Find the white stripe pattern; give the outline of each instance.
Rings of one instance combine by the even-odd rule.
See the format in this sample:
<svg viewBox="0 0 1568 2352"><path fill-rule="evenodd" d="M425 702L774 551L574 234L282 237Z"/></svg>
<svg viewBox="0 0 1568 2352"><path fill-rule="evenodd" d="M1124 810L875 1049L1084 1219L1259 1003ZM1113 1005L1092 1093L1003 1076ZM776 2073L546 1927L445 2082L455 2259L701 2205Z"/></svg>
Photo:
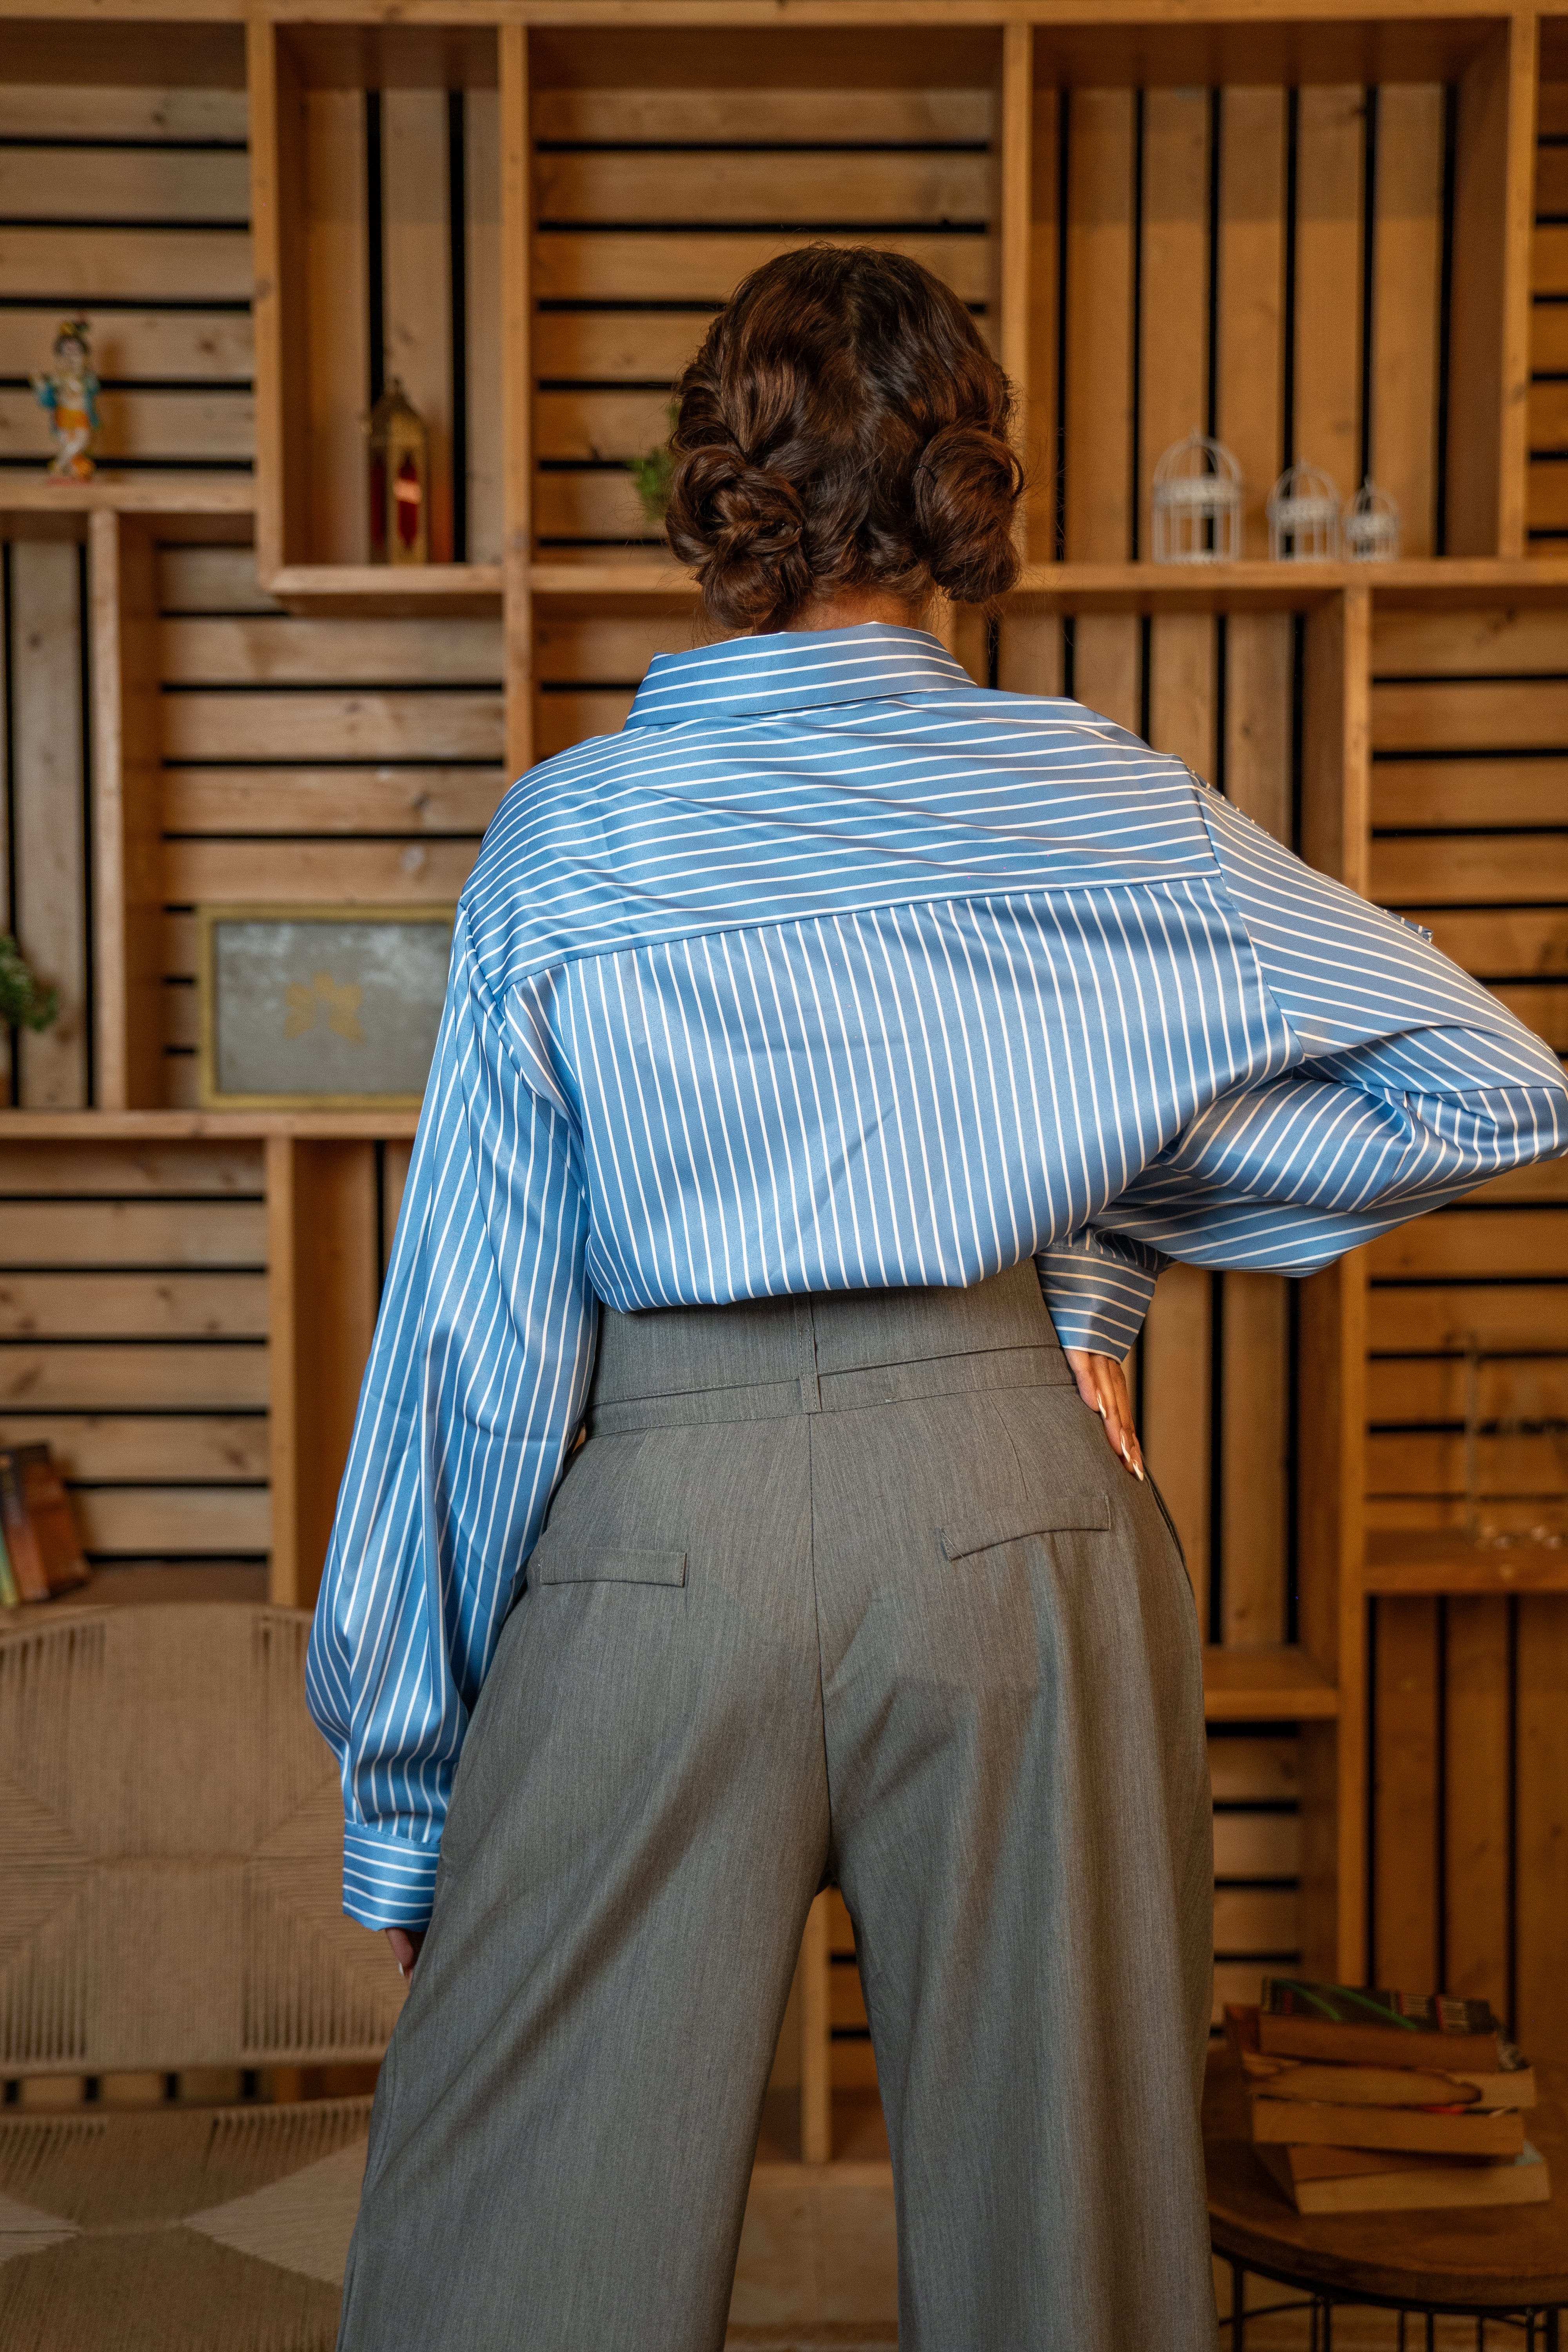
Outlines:
<svg viewBox="0 0 1568 2352"><path fill-rule="evenodd" d="M1568 1091L1550 1050L1416 930L1304 866L1185 770L1075 703L984 692L924 633L876 627L738 641L654 661L624 732L580 745L521 780L494 821L458 914L450 985L311 1637L310 1704L343 1767L346 1909L368 1925L419 1925L428 1916L444 1811L467 1723L587 1397L601 1299L622 1310L838 1289L975 1283L1032 1254L1062 1343L1124 1355L1167 1260L1302 1274L1492 1173L1568 1149Z"/></svg>

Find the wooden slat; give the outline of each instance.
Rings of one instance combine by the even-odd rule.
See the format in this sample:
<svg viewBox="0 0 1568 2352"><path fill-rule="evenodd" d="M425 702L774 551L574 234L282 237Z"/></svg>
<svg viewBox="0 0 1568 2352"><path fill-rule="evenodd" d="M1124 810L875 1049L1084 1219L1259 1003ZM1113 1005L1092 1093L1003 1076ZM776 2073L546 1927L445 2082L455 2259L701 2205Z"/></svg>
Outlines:
<svg viewBox="0 0 1568 2352"><path fill-rule="evenodd" d="M99 396L102 427L96 446L100 463L110 464L118 459L159 460L200 459L214 463L251 459L254 447L254 404L247 388L105 391ZM51 451L46 418L30 391L0 391L0 455L9 458L34 457L46 462Z"/></svg>
<svg viewBox="0 0 1568 2352"><path fill-rule="evenodd" d="M388 89L383 92L383 211L385 265L386 368L398 376L427 426L429 457L429 561L450 562L452 551L450 278L449 180L446 91Z"/></svg>
<svg viewBox="0 0 1568 2352"><path fill-rule="evenodd" d="M1048 562L1055 557L1059 484L1056 461L1059 402L1058 333L1060 288L1060 97L1057 89L1037 88L1034 28L1020 25L1005 30L1001 91L998 307L999 357L1022 396L1014 435L1023 456L1026 478L1018 533L1025 561Z"/></svg>
<svg viewBox="0 0 1568 2352"><path fill-rule="evenodd" d="M167 772L163 792L163 821L170 834L258 835L454 834L478 836L494 814L508 782L503 769L376 766L364 768L178 769Z"/></svg>
<svg viewBox="0 0 1568 2352"><path fill-rule="evenodd" d="M23 1269L30 1265L230 1265L265 1263L265 1227L260 1203L218 1200L163 1202L148 1200L36 1201L12 1199L0 1223L0 1263Z"/></svg>
<svg viewBox="0 0 1568 2352"><path fill-rule="evenodd" d="M1134 103L1131 90L1073 90L1070 98L1067 252L1066 454L1066 548L1068 560L1124 561L1131 554L1130 459L1134 386L1132 380L1133 278Z"/></svg>
<svg viewBox="0 0 1568 2352"><path fill-rule="evenodd" d="M755 85L745 89L663 88L539 89L533 100L533 130L538 140L607 142L732 142L740 145L786 142L854 146L860 142L985 142L991 135L994 108L991 91L982 89L771 88Z"/></svg>
<svg viewBox="0 0 1568 2352"><path fill-rule="evenodd" d="M1280 435L1286 205L1286 100L1282 89L1227 88L1222 96L1216 416L1219 436L1239 458L1245 486L1243 554L1257 559L1268 551L1267 497L1281 467Z"/></svg>
<svg viewBox="0 0 1568 2352"><path fill-rule="evenodd" d="M247 134L247 111L244 89L67 83L16 82L0 83L0 136L17 139L226 141L243 146Z"/></svg>
<svg viewBox="0 0 1568 2352"><path fill-rule="evenodd" d="M500 562L503 554L502 484L500 178L500 91L471 89L464 93L464 163L466 224L467 554L469 562Z"/></svg>
<svg viewBox="0 0 1568 2352"><path fill-rule="evenodd" d="M21 1274L0 1276L0 1338L33 1340L66 1337L95 1340L121 1338L264 1338L267 1331L265 1276L248 1273L183 1273L168 1276L124 1273Z"/></svg>
<svg viewBox="0 0 1568 2352"><path fill-rule="evenodd" d="M1113 614L1077 615L1075 629L1074 697L1087 708L1137 733L1141 728L1142 635L1136 616Z"/></svg>
<svg viewBox="0 0 1568 2352"><path fill-rule="evenodd" d="M252 292L250 238L242 232L163 228L96 227L91 230L21 226L0 227L0 282L13 299L29 297L89 306L96 301L124 299L144 303L168 299L196 302L246 301Z"/></svg>
<svg viewBox="0 0 1568 2352"><path fill-rule="evenodd" d="M1213 777L1215 763L1215 618L1204 614L1157 614L1151 630L1150 724L1152 747L1183 760L1205 779Z"/></svg>
<svg viewBox="0 0 1568 2352"><path fill-rule="evenodd" d="M668 392L603 390L541 393L534 403L539 452L544 458L632 458L663 443L668 435Z"/></svg>
<svg viewBox="0 0 1568 2352"><path fill-rule="evenodd" d="M1460 1433L1409 1431L1385 1434L1373 1433L1366 1440L1365 1475L1368 1495L1463 1496L1468 1490L1467 1441ZM1477 1492L1491 1499L1568 1494L1568 1455L1558 1434L1480 1435L1475 1445Z"/></svg>
<svg viewBox="0 0 1568 2352"><path fill-rule="evenodd" d="M79 551L67 541L22 540L12 548L13 640L11 649L12 812L15 837L17 934L37 971L59 992L59 1011L53 1026L40 1034L24 1033L19 1041L22 1104L30 1108L83 1108L87 1102L87 870L83 797L82 661Z"/></svg>
<svg viewBox="0 0 1568 2352"><path fill-rule="evenodd" d="M1300 1793L1299 1740L1293 1738L1248 1736L1235 1738L1211 1735L1208 1743L1211 1782L1215 1802L1254 1801L1259 1802L1294 1801Z"/></svg>
<svg viewBox="0 0 1568 2352"><path fill-rule="evenodd" d="M279 614L255 616L164 620L160 628L160 669L165 684L377 684L405 687L428 683L472 683L499 687L505 669L500 618L432 617L416 622L298 617Z"/></svg>
<svg viewBox="0 0 1568 2352"><path fill-rule="evenodd" d="M479 839L434 839L401 846L395 842L263 842L184 841L168 845L164 877L171 899L178 903L226 902L449 904L456 900L478 855Z"/></svg>
<svg viewBox="0 0 1568 2352"><path fill-rule="evenodd" d="M1139 546L1146 556L1152 547L1151 486L1155 465L1169 446L1205 427L1207 408L1208 231L1208 98L1204 90L1151 89L1143 96L1142 270L1138 296L1141 323Z"/></svg>
<svg viewBox="0 0 1568 2352"><path fill-rule="evenodd" d="M1416 906L1410 908L1411 915L1432 929L1437 948L1468 970L1480 975L1568 972L1568 911L1516 908L1498 912L1451 912L1440 907Z"/></svg>
<svg viewBox="0 0 1568 2352"><path fill-rule="evenodd" d="M499 692L479 690L399 694L395 691L299 692L279 695L241 690L208 693L198 690L165 698L164 753L171 760L212 762L242 751L251 758L370 761L499 759L501 749L502 709Z"/></svg>
<svg viewBox="0 0 1568 2352"><path fill-rule="evenodd" d="M283 609L259 587L255 550L244 544L175 544L160 547L157 552L156 577L159 610L163 615L210 614L279 613Z"/></svg>
<svg viewBox="0 0 1568 2352"><path fill-rule="evenodd" d="M270 1502L266 1489L220 1486L141 1489L108 1487L77 1489L71 1500L89 1555L118 1554L145 1557L264 1553L269 1546Z"/></svg>
<svg viewBox="0 0 1568 2352"><path fill-rule="evenodd" d="M1216 1888L1215 1898L1215 1949L1227 1957L1257 1952L1271 1955L1300 1948L1300 1898L1295 1890Z"/></svg>
<svg viewBox="0 0 1568 2352"><path fill-rule="evenodd" d="M1156 1291L1142 1334L1142 1444L1148 1466L1157 1479L1181 1538L1202 1627L1207 1625L1210 1525L1209 1438L1210 1277L1199 1269L1180 1263L1166 1269Z"/></svg>
<svg viewBox="0 0 1568 2352"><path fill-rule="evenodd" d="M1510 1009L1558 1053L1568 1053L1568 988L1559 986L1500 986L1495 992Z"/></svg>
<svg viewBox="0 0 1568 2352"><path fill-rule="evenodd" d="M252 329L248 315L217 310L105 310L89 318L94 364L101 378L110 381L150 377L164 382L184 378L231 380L247 386L253 365ZM47 365L55 323L51 316L33 309L0 310L0 376L26 376Z"/></svg>
<svg viewBox="0 0 1568 2352"><path fill-rule="evenodd" d="M1438 1644L1436 1602L1423 1599L1385 1600L1377 1602L1373 1806L1375 1841L1374 1982L1401 1987L1435 1987L1436 1979Z"/></svg>
<svg viewBox="0 0 1568 2352"><path fill-rule="evenodd" d="M267 1427L264 1414L226 1415L216 1412L66 1415L0 1411L0 1444L47 1444L67 1482L252 1482L267 1475Z"/></svg>
<svg viewBox="0 0 1568 2352"><path fill-rule="evenodd" d="M542 232L534 238L534 292L545 299L690 299L722 304L742 277L775 253L809 242L854 245L859 238L826 232L795 236L745 231L686 234L675 231L629 235L608 233ZM880 247L908 254L946 280L965 301L986 301L990 291L991 240L984 236L887 232L876 238ZM0 241L0 270L10 245Z"/></svg>
<svg viewBox="0 0 1568 2352"><path fill-rule="evenodd" d="M726 226L878 227L895 224L988 223L994 205L993 166L988 154L930 152L539 152L536 163L536 201L540 220L552 227L578 223L622 224L634 220L686 226L710 221Z"/></svg>
<svg viewBox="0 0 1568 2352"><path fill-rule="evenodd" d="M1363 90L1354 85L1304 86L1299 92L1296 252L1296 455L1329 472L1343 498L1351 495L1359 478L1362 282L1362 222L1364 116Z"/></svg>
<svg viewBox="0 0 1568 2352"><path fill-rule="evenodd" d="M529 36L522 25L501 26L498 38L500 82L500 284L501 519L508 682L505 758L511 773L523 773L535 760L532 624L530 569L535 552L533 413L536 371L531 344L535 311L536 245L532 193Z"/></svg>
<svg viewBox="0 0 1568 2352"><path fill-rule="evenodd" d="M1373 771L1373 818L1374 826L1432 829L1449 824L1467 828L1549 826L1562 824L1568 814L1568 759L1500 760L1374 761Z"/></svg>
<svg viewBox="0 0 1568 2352"><path fill-rule="evenodd" d="M1549 605L1486 605L1457 610L1377 609L1373 625L1373 666L1374 677L1389 675L1441 677L1500 672L1514 677L1532 671L1561 675L1568 664L1560 607Z"/></svg>
<svg viewBox="0 0 1568 2352"><path fill-rule="evenodd" d="M543 683L638 684L656 653L689 651L699 640L699 625L694 614L633 614L538 619L535 625L536 677Z"/></svg>
<svg viewBox="0 0 1568 2352"><path fill-rule="evenodd" d="M1289 845L1291 819L1291 719L1293 635L1291 620L1287 614L1232 614L1226 619L1226 790L1227 797L1277 839Z"/></svg>
<svg viewBox="0 0 1568 2352"><path fill-rule="evenodd" d="M1373 1286L1370 1300L1370 1345L1375 1352L1388 1354L1463 1350L1472 1339L1488 1352L1553 1350L1562 1344L1564 1293L1560 1286L1522 1284Z"/></svg>
<svg viewBox="0 0 1568 2352"><path fill-rule="evenodd" d="M1529 377L1529 298L1537 21L1522 15L1498 24L1479 45L1459 78L1453 217L1448 399L1448 549L1456 554L1517 556L1524 552L1526 390Z"/></svg>
<svg viewBox="0 0 1568 2352"><path fill-rule="evenodd" d="M1289 1308L1284 1278L1235 1271L1226 1274L1224 1291L1223 1493L1217 1502L1222 1513L1223 1632L1226 1643L1279 1643L1286 1630L1287 1453L1289 1439Z"/></svg>
<svg viewBox="0 0 1568 2352"><path fill-rule="evenodd" d="M68 1143L14 1140L0 1136L0 1199L12 1194L133 1196L163 1192L226 1196L260 1193L261 1149L254 1143L72 1140Z"/></svg>
<svg viewBox="0 0 1568 2352"><path fill-rule="evenodd" d="M1489 2000L1500 2016L1508 2011L1510 1749L1509 1637L1506 1602L1500 1598L1454 1596L1446 1602L1445 1986L1456 1994Z"/></svg>
<svg viewBox="0 0 1568 2352"><path fill-rule="evenodd" d="M1486 1569L1480 1579L1466 1571L1455 1580L1458 1589L1496 1591L1531 1589L1537 1570L1514 1571L1514 1552L1476 1554L1468 1539L1473 1512L1463 1495L1369 1495L1365 1499L1365 1524L1369 1542L1385 1538L1413 1542L1424 1552L1435 1538L1449 1538L1461 1549L1467 1563L1479 1558ZM1484 1497L1484 1520L1489 1537L1509 1535L1519 1547L1517 1557L1527 1563L1542 1523L1542 1500L1537 1496L1514 1496L1504 1494ZM1538 1560L1551 1564L1542 1580L1549 1585L1563 1583L1561 1549L1537 1553ZM1426 1593L1447 1585L1446 1574L1423 1578L1414 1589ZM1369 1570L1369 1588L1383 1583L1383 1572Z"/></svg>
<svg viewBox="0 0 1568 2352"><path fill-rule="evenodd" d="M304 93L308 207L302 239L308 325L306 496L310 553L319 562L363 562L368 559L367 464L363 420L368 405L366 202L363 91L310 89Z"/></svg>
<svg viewBox="0 0 1568 2352"><path fill-rule="evenodd" d="M121 221L141 225L189 222L244 228L248 223L247 163L244 150L186 148L142 144L100 147L77 143L59 148L30 143L25 146L0 146L0 212L10 221L79 221L95 226Z"/></svg>
<svg viewBox="0 0 1568 2352"><path fill-rule="evenodd" d="M1498 751L1505 748L1568 748L1568 676L1527 682L1427 680L1409 685L1385 684L1373 687L1372 700L1373 749Z"/></svg>
<svg viewBox="0 0 1568 2352"><path fill-rule="evenodd" d="M1568 1843L1568 1596L1523 1596L1518 1603L1519 1625L1517 1789L1517 2033L1536 2060L1559 2063L1568 2053L1562 1996L1562 1955L1568 1948L1568 1876L1561 1864Z"/></svg>
<svg viewBox="0 0 1568 2352"><path fill-rule="evenodd" d="M541 695L537 702L535 757L544 760L593 735L615 733L623 726L633 699L631 691Z"/></svg>
<svg viewBox="0 0 1568 2352"><path fill-rule="evenodd" d="M80 1345L49 1348L8 1341L0 1349L0 1412L23 1406L29 1412L84 1410L101 1412L132 1406L140 1412L196 1408L218 1413L268 1403L267 1353L261 1343L214 1343L199 1347L134 1344Z"/></svg>
<svg viewBox="0 0 1568 2352"><path fill-rule="evenodd" d="M699 347L708 323L708 313L568 311L542 313L534 322L533 353L540 379L650 380L662 383L671 383Z"/></svg>
<svg viewBox="0 0 1568 2352"><path fill-rule="evenodd" d="M1423 1359L1377 1359L1368 1366L1368 1413L1371 1423L1462 1423L1468 1411L1469 1375L1465 1358L1451 1356ZM1542 1361L1515 1358L1489 1359L1477 1368L1477 1403L1481 1419L1491 1422L1500 1416L1568 1419L1568 1357Z"/></svg>
<svg viewBox="0 0 1568 2352"><path fill-rule="evenodd" d="M1489 901L1522 902L1563 899L1568 893L1568 832L1466 836L1461 858L1452 839L1442 835L1382 837L1373 842L1371 853L1371 896L1379 902L1402 908L1435 906L1450 899L1472 906Z"/></svg>
<svg viewBox="0 0 1568 2352"><path fill-rule="evenodd" d="M1216 1813L1214 1825L1215 1872L1217 1879L1293 1878L1299 1872L1300 1857L1300 1822L1295 1814L1244 1813Z"/></svg>
<svg viewBox="0 0 1568 2352"><path fill-rule="evenodd" d="M998 659L998 685L1005 692L1052 697L1061 694L1063 680L1062 623L1055 614L1033 614L1012 610L1005 614L999 625Z"/></svg>
<svg viewBox="0 0 1568 2352"><path fill-rule="evenodd" d="M1374 234L1371 462L1373 478L1397 500L1401 513L1401 553L1424 557L1433 551L1436 509L1438 346L1443 231L1444 92L1440 84L1388 84L1380 89Z"/></svg>
<svg viewBox="0 0 1568 2352"><path fill-rule="evenodd" d="M1373 1277L1415 1277L1444 1274L1503 1276L1568 1276L1568 1210L1538 1207L1500 1210L1449 1209L1424 1216L1372 1243L1369 1256Z"/></svg>
<svg viewBox="0 0 1568 2352"><path fill-rule="evenodd" d="M605 540L636 547L640 554L664 543L646 520L630 476L618 465L613 472L543 473L536 478L533 501L535 529L545 544L559 539Z"/></svg>

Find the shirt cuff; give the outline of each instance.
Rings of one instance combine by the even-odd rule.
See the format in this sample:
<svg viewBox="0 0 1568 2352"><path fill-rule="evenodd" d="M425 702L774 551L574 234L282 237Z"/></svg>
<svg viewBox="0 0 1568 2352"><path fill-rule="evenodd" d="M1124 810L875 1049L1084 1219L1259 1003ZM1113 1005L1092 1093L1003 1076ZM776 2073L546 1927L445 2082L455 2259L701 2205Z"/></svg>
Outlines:
<svg viewBox="0 0 1568 2352"><path fill-rule="evenodd" d="M343 1908L347 1915L368 1927L378 1929L393 1927L419 1930L427 1926L432 1908L439 1850L438 1843L422 1844L388 1827L349 1822L344 1832Z"/></svg>
<svg viewBox="0 0 1568 2352"><path fill-rule="evenodd" d="M1160 1252L1125 1236L1108 1236L1086 1230L1037 1255L1041 1287L1061 1347L1100 1353L1123 1361L1138 1338L1163 1265L1167 1262Z"/></svg>

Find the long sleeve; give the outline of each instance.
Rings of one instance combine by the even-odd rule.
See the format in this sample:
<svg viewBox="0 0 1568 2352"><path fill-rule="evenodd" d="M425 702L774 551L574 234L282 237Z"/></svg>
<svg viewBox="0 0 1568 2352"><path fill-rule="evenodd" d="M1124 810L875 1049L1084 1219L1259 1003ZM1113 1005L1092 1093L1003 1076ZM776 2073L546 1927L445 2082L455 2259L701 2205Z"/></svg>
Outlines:
<svg viewBox="0 0 1568 2352"><path fill-rule="evenodd" d="M1168 1257L1131 1234L1090 1225L1036 1255L1041 1286L1061 1347L1084 1349L1124 1359L1139 1336L1160 1273Z"/></svg>
<svg viewBox="0 0 1568 2352"><path fill-rule="evenodd" d="M1100 1232L1197 1265L1306 1274L1413 1216L1513 1167L1568 1151L1568 1089L1552 1050L1416 929L1303 865L1212 792L1198 794L1225 886L1246 927L1264 982L1291 1036L1290 1066L1257 1087L1236 1089L1212 1101L1093 1222Z"/></svg>
<svg viewBox="0 0 1568 2352"><path fill-rule="evenodd" d="M492 1004L476 971L460 912L446 1006L339 1502L310 1646L307 1695L315 1719L340 1758L345 1806L345 1910L367 1926L422 1926L430 1912L441 1832L459 1748L523 1562L533 1546L587 1391L598 1312L584 1270L588 1220L571 1115L525 1008Z"/></svg>

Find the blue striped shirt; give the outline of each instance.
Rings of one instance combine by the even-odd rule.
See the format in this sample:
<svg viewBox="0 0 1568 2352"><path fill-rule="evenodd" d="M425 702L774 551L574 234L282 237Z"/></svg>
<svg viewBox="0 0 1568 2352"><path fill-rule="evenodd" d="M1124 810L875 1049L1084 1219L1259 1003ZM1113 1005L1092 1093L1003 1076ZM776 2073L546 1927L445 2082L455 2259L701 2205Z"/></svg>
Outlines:
<svg viewBox="0 0 1568 2352"><path fill-rule="evenodd" d="M871 626L738 640L654 661L622 733L584 741L521 778L494 819L458 911L449 988L315 1618L308 1678L312 1713L341 1757L347 1821L345 1908L366 1925L420 1925L428 1915L445 1808L467 1723L585 1403L601 1300L623 1310L868 1286L973 1284L1033 1254L1062 1343L1124 1355L1165 1261L1302 1274L1491 1174L1568 1148L1568 1091L1549 1049L1415 929L1305 866L1181 764L1073 702L984 691L925 633Z"/></svg>

